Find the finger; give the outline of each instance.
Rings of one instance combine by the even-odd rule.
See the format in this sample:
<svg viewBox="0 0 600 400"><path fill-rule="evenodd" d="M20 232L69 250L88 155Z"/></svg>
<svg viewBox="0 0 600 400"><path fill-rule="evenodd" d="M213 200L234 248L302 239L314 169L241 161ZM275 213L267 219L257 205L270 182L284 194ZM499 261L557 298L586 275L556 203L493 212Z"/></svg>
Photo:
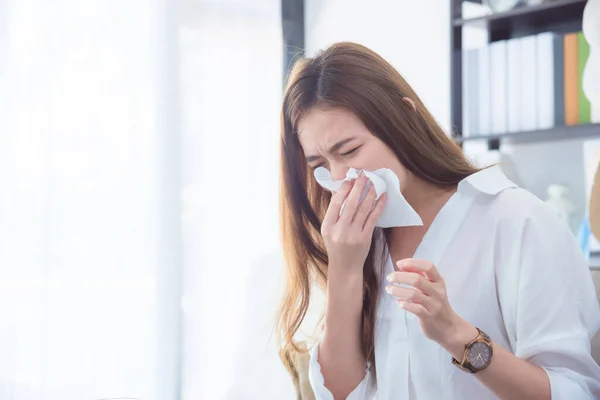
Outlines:
<svg viewBox="0 0 600 400"><path fill-rule="evenodd" d="M366 231L371 232L375 229L375 227L384 208L387 201L387 194L383 193L377 201L374 208L370 213L363 227L363 231L366 232Z"/></svg>
<svg viewBox="0 0 600 400"><path fill-rule="evenodd" d="M414 287L426 295L431 296L435 291L433 284L429 280L419 273L399 271L396 271L391 273L387 276L387 280L391 283L395 283L402 284Z"/></svg>
<svg viewBox="0 0 600 400"><path fill-rule="evenodd" d="M399 307L409 312L410 312L418 317L425 317L430 315L429 311L424 307L420 304L416 303L413 303L398 299L396 303L400 306Z"/></svg>
<svg viewBox="0 0 600 400"><path fill-rule="evenodd" d="M405 288L392 285L388 285L386 288L386 292L398 299L407 301L423 305L428 311L432 309L432 305L433 299L420 291L415 289Z"/></svg>
<svg viewBox="0 0 600 400"><path fill-rule="evenodd" d="M375 203L376 192L374 187L375 186L371 184L368 190L367 194L363 200L360 204L357 212L352 223L358 225L362 231L362 229L372 210Z"/></svg>
<svg viewBox="0 0 600 400"><path fill-rule="evenodd" d="M346 199L351 190L353 186L353 181L345 181L342 185L339 191L334 194L331 199L323 221L323 225L333 225L339 218L342 205Z"/></svg>
<svg viewBox="0 0 600 400"><path fill-rule="evenodd" d="M433 263L427 260L420 259L416 259L408 258L409 259L404 259L397 262L397 265L400 270L407 271L417 272L425 275L429 280L433 282L437 282L443 280L439 272Z"/></svg>
<svg viewBox="0 0 600 400"><path fill-rule="evenodd" d="M359 176L355 181L353 185L352 189L346 199L344 209L339 219L345 223L350 224L354 218L358 208L360 201L361 196L367 181L368 180L364 172L361 172Z"/></svg>

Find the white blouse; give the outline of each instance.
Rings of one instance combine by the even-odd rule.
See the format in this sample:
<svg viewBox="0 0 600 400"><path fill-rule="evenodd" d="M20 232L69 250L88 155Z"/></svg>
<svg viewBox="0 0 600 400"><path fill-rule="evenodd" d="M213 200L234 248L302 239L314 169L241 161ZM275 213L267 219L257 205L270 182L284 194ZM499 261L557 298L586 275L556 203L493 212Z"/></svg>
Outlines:
<svg viewBox="0 0 600 400"><path fill-rule="evenodd" d="M590 340L600 327L600 310L588 265L568 227L550 208L528 192L517 187L495 166L472 175L460 182L457 191L439 212L415 253L414 258L428 259L435 264L445 281L450 304L461 317L488 334L495 343L511 351L517 356L543 368L549 376L553 400L600 399L600 367L590 356ZM476 377L451 365L451 355L439 345L424 336L416 316L399 308L385 289L385 276L393 270L392 260L388 257L385 274L381 279L381 296L376 320L375 351L377 387L373 384L369 371L348 398L352 400L375 399L435 400L472 399L483 400L496 398ZM325 387L318 360L318 346L313 346L308 377L318 400L334 400L331 392Z"/></svg>

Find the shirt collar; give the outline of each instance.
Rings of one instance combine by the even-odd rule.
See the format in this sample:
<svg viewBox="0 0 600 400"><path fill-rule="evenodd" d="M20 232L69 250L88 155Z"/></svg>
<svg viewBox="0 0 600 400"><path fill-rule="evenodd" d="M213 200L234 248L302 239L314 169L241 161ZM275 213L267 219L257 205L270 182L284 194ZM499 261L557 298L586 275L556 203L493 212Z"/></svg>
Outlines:
<svg viewBox="0 0 600 400"><path fill-rule="evenodd" d="M458 192L474 189L479 192L482 192L489 195L495 195L508 188L513 188L518 187L516 184L507 178L498 165L495 165L484 169L471 175L459 182L458 187Z"/></svg>

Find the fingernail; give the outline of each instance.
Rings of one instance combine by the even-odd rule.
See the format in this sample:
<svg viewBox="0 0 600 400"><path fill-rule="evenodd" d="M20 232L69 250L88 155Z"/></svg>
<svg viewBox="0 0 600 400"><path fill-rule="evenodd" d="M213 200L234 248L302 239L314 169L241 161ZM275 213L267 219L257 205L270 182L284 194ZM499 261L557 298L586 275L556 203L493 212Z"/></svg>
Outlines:
<svg viewBox="0 0 600 400"><path fill-rule="evenodd" d="M392 286L390 285L389 285L385 287L386 292L391 294L392 290Z"/></svg>
<svg viewBox="0 0 600 400"><path fill-rule="evenodd" d="M403 267L405 265L405 261L403 260L401 260L396 263L396 264L398 267L399 268Z"/></svg>
<svg viewBox="0 0 600 400"><path fill-rule="evenodd" d="M393 278L393 273L390 274L386 276L388 277L386 277L387 281L391 282Z"/></svg>
<svg viewBox="0 0 600 400"><path fill-rule="evenodd" d="M405 304L405 301L400 299L396 300L396 301L400 308L404 308Z"/></svg>

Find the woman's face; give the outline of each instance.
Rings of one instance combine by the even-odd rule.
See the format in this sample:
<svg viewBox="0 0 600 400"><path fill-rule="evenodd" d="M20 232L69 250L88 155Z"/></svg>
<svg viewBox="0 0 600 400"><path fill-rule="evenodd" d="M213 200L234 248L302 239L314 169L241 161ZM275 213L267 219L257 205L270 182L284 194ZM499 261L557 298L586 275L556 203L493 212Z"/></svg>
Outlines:
<svg viewBox="0 0 600 400"><path fill-rule="evenodd" d="M368 130L359 118L351 112L344 109L334 109L324 110L314 106L300 122L298 128L299 140L308 164L313 169L322 166L329 170L334 180L344 179L349 168L376 170L380 168L390 168L398 177L404 188L408 177L408 171L404 168L390 148Z"/></svg>

